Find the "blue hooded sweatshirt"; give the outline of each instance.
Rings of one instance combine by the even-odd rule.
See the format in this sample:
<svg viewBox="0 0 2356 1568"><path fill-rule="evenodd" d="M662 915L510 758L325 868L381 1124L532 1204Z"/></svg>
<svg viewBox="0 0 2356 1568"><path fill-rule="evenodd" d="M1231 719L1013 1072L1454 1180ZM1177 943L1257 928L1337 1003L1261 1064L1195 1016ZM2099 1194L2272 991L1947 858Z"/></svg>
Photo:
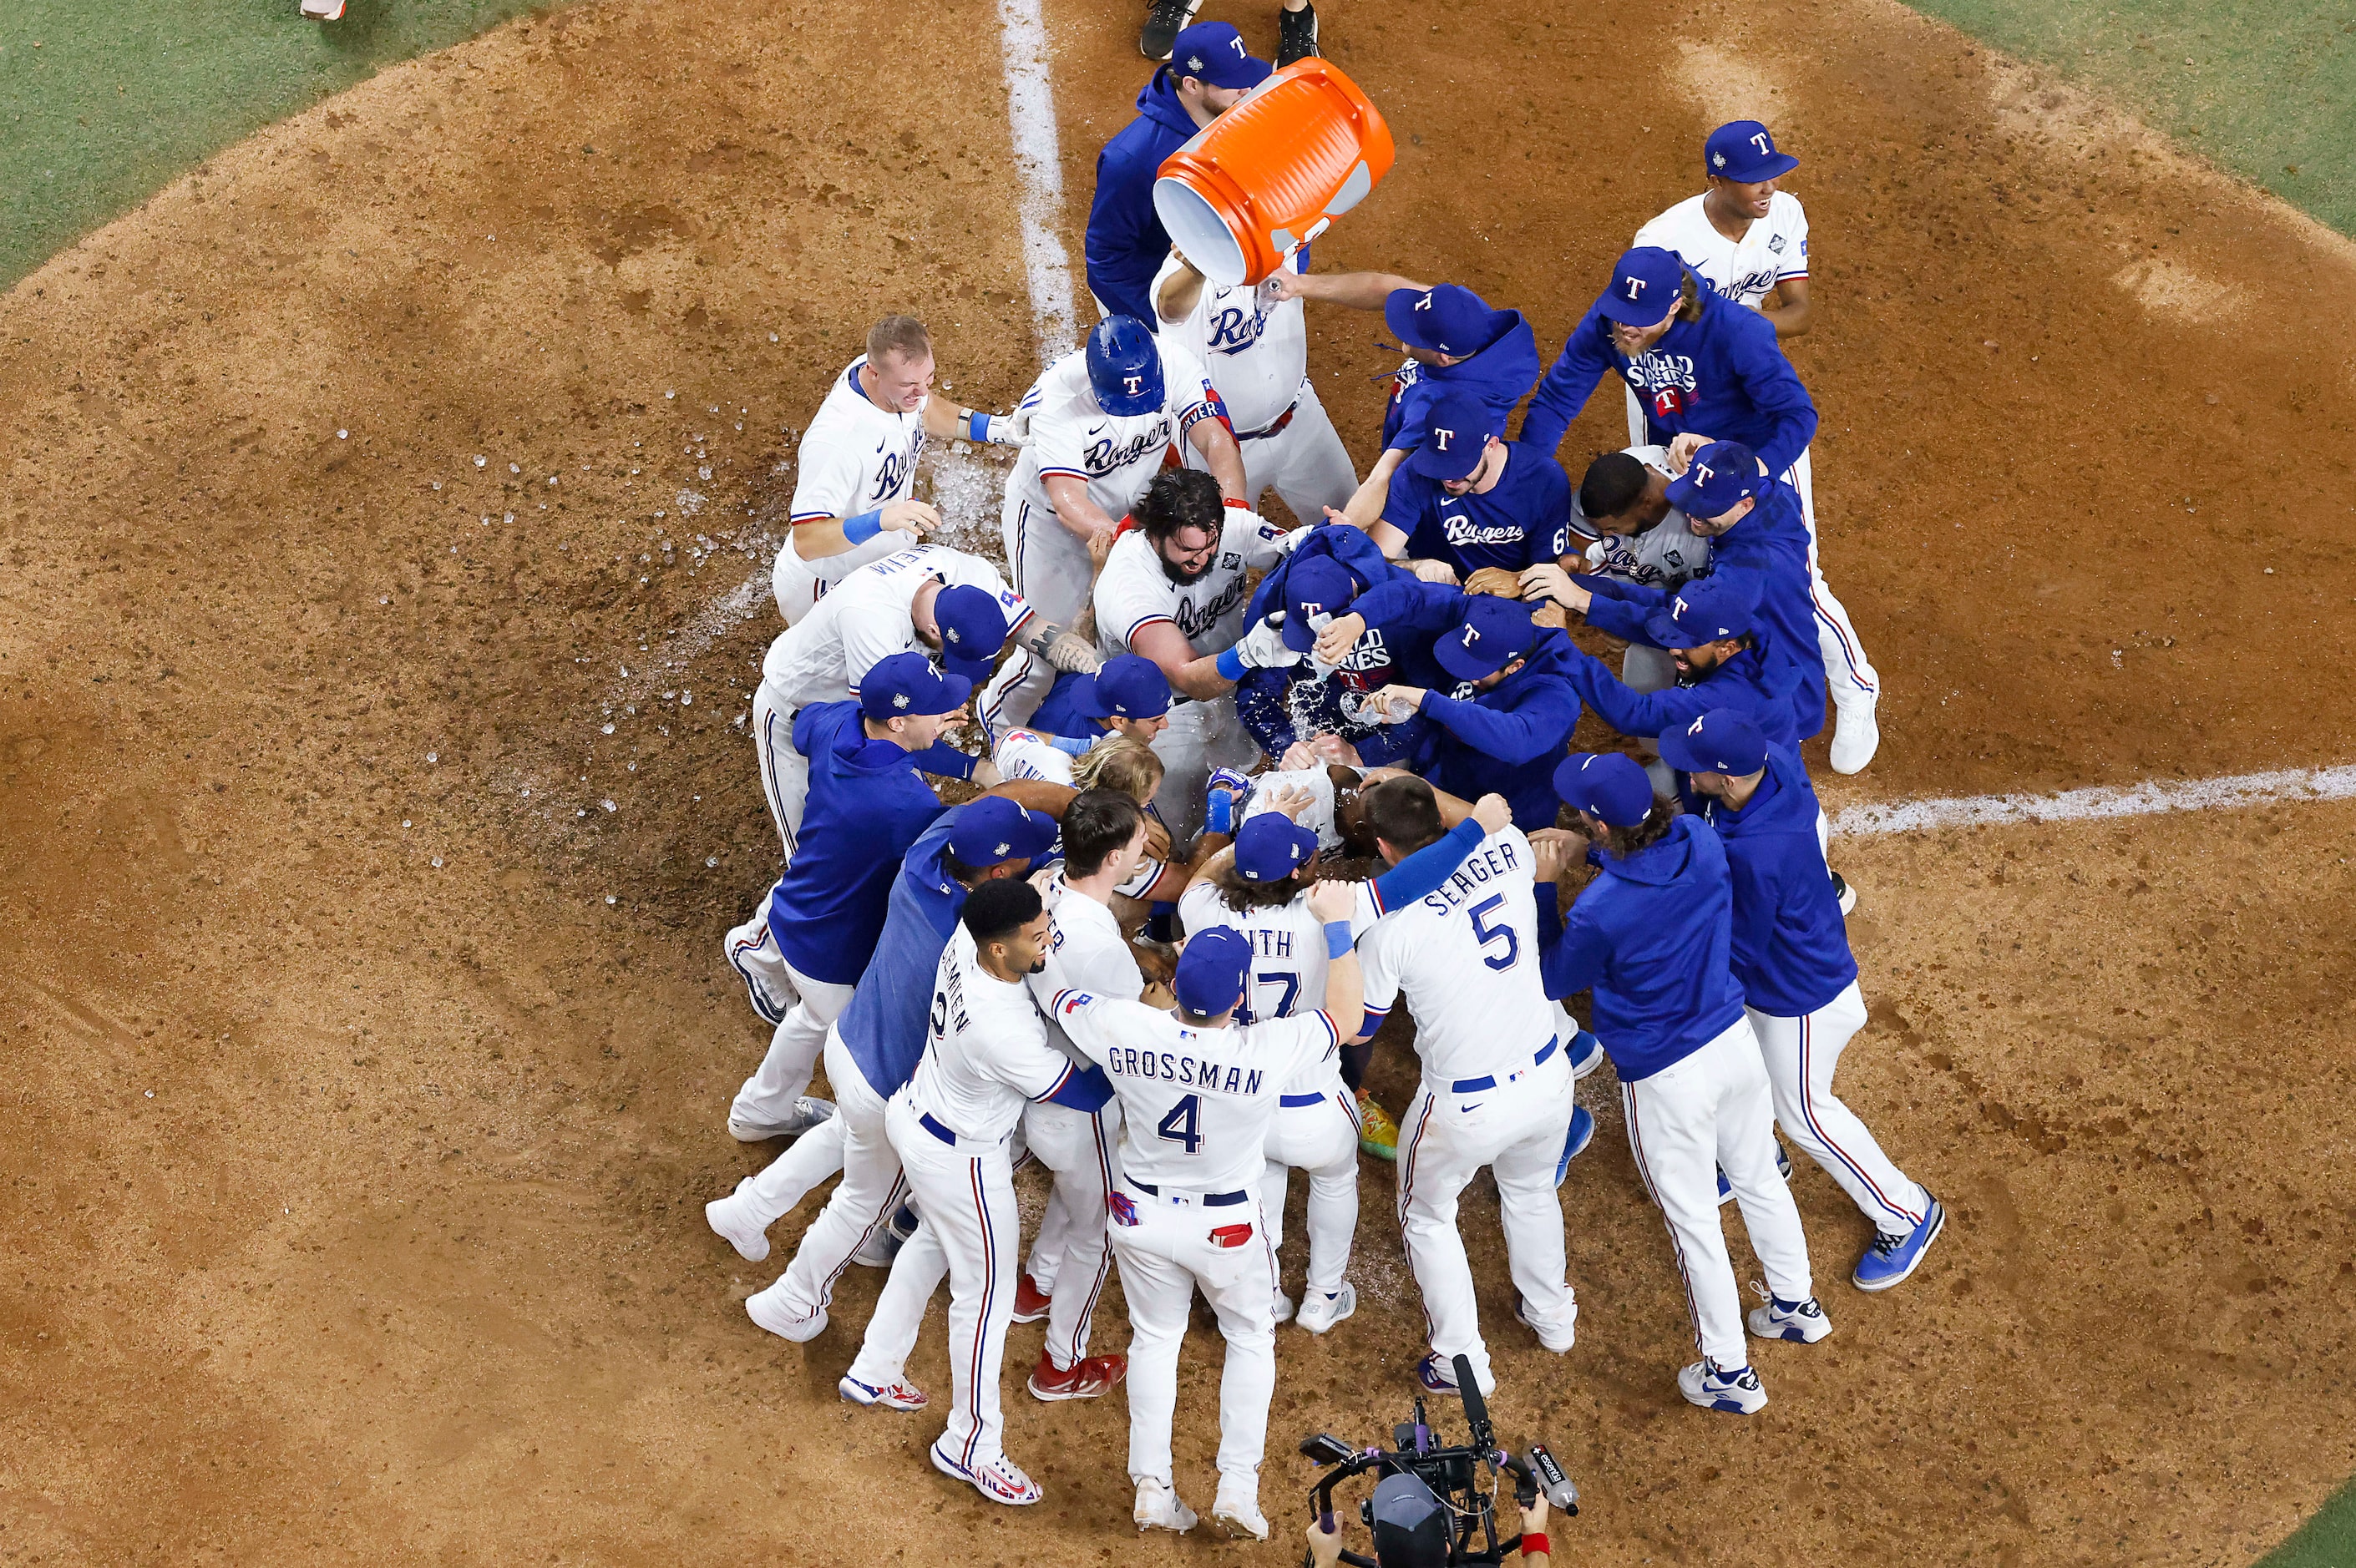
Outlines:
<svg viewBox="0 0 2356 1568"><path fill-rule="evenodd" d="M1402 727L1352 723L1340 705L1344 691L1371 691L1397 679L1398 649L1370 614L1367 631L1330 679L1320 681L1307 660L1283 668L1248 669L1236 693L1238 716L1266 754L1278 758L1296 741L1308 739L1301 728L1338 733L1355 744L1365 766L1396 763L1411 737L1398 733ZM1267 572L1251 599L1246 624L1257 624L1290 605L1289 572L1301 561L1325 556L1348 570L1359 586L1359 599L1394 581L1416 581L1412 573L1386 560L1378 545L1364 531L1349 525L1323 522L1311 526L1299 544ZM1417 634L1419 647L1428 651L1433 635ZM1317 688L1303 696L1296 691L1313 685ZM1428 658L1417 673L1427 673Z"/></svg>
<svg viewBox="0 0 2356 1568"><path fill-rule="evenodd" d="M1772 640L1762 638L1758 646L1744 649L1697 679L1659 691L1637 692L1612 675L1601 662L1578 650L1565 672L1584 702L1622 735L1652 738L1689 724L1703 713L1720 708L1737 710L1755 723L1771 743L1795 744L1803 718L1797 709L1803 672Z"/></svg>
<svg viewBox="0 0 2356 1568"><path fill-rule="evenodd" d="M1450 496L1440 482L1416 474L1403 464L1391 477L1382 513L1384 520L1409 535L1404 550L1409 559L1446 560L1462 578L1487 566L1519 571L1533 564L1551 564L1569 552L1572 489L1565 471L1548 452L1522 443L1507 443L1505 466L1495 485L1488 492Z"/></svg>
<svg viewBox="0 0 2356 1568"><path fill-rule="evenodd" d="M1679 816L1664 839L1626 858L1600 854L1601 872L1579 896L1558 939L1543 950L1542 967L1547 996L1558 999L1592 988L1592 1026L1623 1084L1648 1078L1691 1054L1742 1019L1745 996L1731 971L1731 879L1727 850L1715 830L1693 816Z"/></svg>
<svg viewBox="0 0 2356 1568"><path fill-rule="evenodd" d="M1540 361L1533 329L1518 311L1511 311L1507 326L1489 346L1451 367L1436 367L1409 358L1395 372L1393 389L1385 411L1381 445L1386 449L1412 450L1422 443L1425 414L1431 400L1446 390L1466 391L1481 399L1501 427L1539 376ZM1550 444L1541 449L1551 455L1554 449Z"/></svg>
<svg viewBox="0 0 2356 1568"><path fill-rule="evenodd" d="M866 738L857 700L813 704L795 716L792 743L809 759L809 781L799 848L771 893L767 923L789 965L812 979L841 985L856 985L884 924L891 883L905 853L945 809L937 795L917 775L920 766L944 767L929 752L913 754L893 742Z"/></svg>
<svg viewBox="0 0 2356 1568"><path fill-rule="evenodd" d="M1654 347L1632 362L1612 345L1610 322L1592 308L1573 331L1532 400L1519 439L1551 454L1606 371L1618 371L1647 412L1646 443L1665 444L1676 434L1696 432L1748 445L1779 478L1808 446L1819 421L1816 409L1779 346L1773 325L1759 313L1722 298L1705 283L1699 285L1700 319L1675 323Z"/></svg>
<svg viewBox="0 0 2356 1568"><path fill-rule="evenodd" d="M1159 322L1150 296L1151 282L1172 250L1172 240L1154 210L1151 191L1159 166L1199 130L1177 97L1175 82L1167 65L1157 70L1135 100L1140 115L1106 144L1098 158L1096 188L1085 236L1086 277L1089 290L1113 313L1130 315L1158 333Z"/></svg>
<svg viewBox="0 0 2356 1568"><path fill-rule="evenodd" d="M1819 646L1810 571L1806 527L1798 493L1776 479L1757 497L1752 512L1714 541L1708 577L1747 571L1759 582L1757 619L1768 645L1788 652L1796 687L1791 698L1799 727L1794 742L1811 738L1824 728L1826 691L1821 658L1809 655ZM1573 579L1594 595L1585 618L1590 625L1629 641L1657 646L1645 628L1645 619L1675 600L1673 592L1633 584L1617 578L1580 575Z"/></svg>
<svg viewBox="0 0 2356 1568"><path fill-rule="evenodd" d="M1859 976L1815 825L1821 809L1798 752L1786 744L1770 743L1763 778L1740 811L1717 797L1687 793L1688 806L1714 827L1723 842L1732 876L1731 969L1750 1008L1778 1018L1799 1018L1829 1005Z"/></svg>

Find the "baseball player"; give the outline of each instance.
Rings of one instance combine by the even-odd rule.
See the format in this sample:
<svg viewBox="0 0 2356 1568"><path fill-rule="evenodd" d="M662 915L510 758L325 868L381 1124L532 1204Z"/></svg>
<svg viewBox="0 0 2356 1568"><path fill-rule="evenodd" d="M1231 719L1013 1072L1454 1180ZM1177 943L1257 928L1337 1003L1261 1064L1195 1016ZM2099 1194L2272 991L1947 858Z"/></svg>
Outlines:
<svg viewBox="0 0 2356 1568"><path fill-rule="evenodd" d="M859 1249L882 1232L907 1189L884 1125L884 1104L907 1081L923 1049L929 982L970 891L988 882L1021 875L1053 845L1057 831L1054 816L1020 805L1013 795L1038 791L1062 804L1069 795L1044 784L1013 784L947 812L911 846L892 888L884 928L850 1002L829 1029L823 1053L828 1081L837 1099L841 1179L803 1236L790 1266L777 1280L745 1301L754 1323L793 1342L808 1342L826 1329L833 1285ZM749 1262L766 1257L766 1230L827 1174L824 1143L804 1138L730 1197L707 1206L707 1221ZM912 1387L861 1385L846 1378L840 1392L852 1402L920 1409L926 1398Z"/></svg>
<svg viewBox="0 0 2356 1568"><path fill-rule="evenodd" d="M1763 1339L1822 1339L1832 1328L1813 1295L1805 1240L1795 1204L1776 1168L1772 1091L1730 965L1731 893L1727 852L1713 827L1655 798L1643 769L1623 754L1574 753L1557 771L1557 788L1601 853L1600 872L1578 898L1561 937L1544 955L1546 992L1558 997L1592 987L1595 1029L1621 1079L1628 1131L1640 1174L1667 1222L1703 1359L1676 1374L1682 1396L1700 1407L1751 1414L1768 1402L1746 1348L1740 1298L1718 1212L1718 1170L1730 1185L1772 1294L1748 1318L1751 1332ZM1565 852L1549 844L1546 870L1558 872Z"/></svg>
<svg viewBox="0 0 2356 1568"><path fill-rule="evenodd" d="M1108 735L1118 735L1148 745L1168 726L1172 695L1167 678L1152 662L1132 654L1108 659L1098 672L1060 677L1048 699L1033 713L1031 724L1001 732L992 757L1007 777L1038 777L1069 784L1075 762Z"/></svg>
<svg viewBox="0 0 2356 1568"><path fill-rule="evenodd" d="M1380 514L1367 531L1389 559L1400 559L1421 578L1451 583L1466 582L1477 592L1518 592L1517 575L1534 563L1557 563L1575 549L1569 530L1571 486L1549 450L1500 440L1504 423L1473 394L1451 389L1425 405L1421 442L1393 475Z"/></svg>
<svg viewBox="0 0 2356 1568"><path fill-rule="evenodd" d="M1645 245L1627 251L1615 262L1612 282L1576 328L1531 400L1521 439L1551 452L1605 371L1615 371L1646 406L1644 442L1666 443L1672 467L1684 464L1706 441L1730 440L1751 447L1777 476L1795 487L1807 484L1806 452L1817 426L1817 411L1777 344L1775 328L1761 315L1728 301L1695 278L1673 251ZM1840 720L1833 763L1837 771L1855 773L1869 763L1879 738L1874 710L1879 683L1841 610L1836 620L1815 567L1812 492L1799 495L1808 544L1813 627Z"/></svg>
<svg viewBox="0 0 2356 1568"><path fill-rule="evenodd" d="M849 572L911 543L941 522L936 509L915 497L916 467L928 436L1009 443L1014 440L1012 419L982 413L930 395L936 367L928 332L916 317L894 314L869 331L865 352L836 377L799 442L789 532L773 568L773 587L783 617L789 626Z"/></svg>
<svg viewBox="0 0 2356 1568"><path fill-rule="evenodd" d="M1206 21L1162 36L1147 58L1169 59L1137 95L1138 117L1109 140L1098 156L1095 189L1083 241L1087 283L1102 316L1127 315L1147 325L1154 321L1150 285L1171 250L1171 239L1156 213L1151 191L1162 162L1271 73L1270 62L1251 56L1233 25Z"/></svg>
<svg viewBox="0 0 2356 1568"><path fill-rule="evenodd" d="M1595 573L1646 587L1674 589L1708 571L1710 539L1693 530L1684 513L1667 504L1665 488L1677 473L1669 466L1665 446L1640 445L1600 455L1591 462L1573 496L1569 530L1575 542L1585 539L1587 561ZM1665 673L1656 683L1638 689L1661 689L1671 678Z"/></svg>
<svg viewBox="0 0 2356 1568"><path fill-rule="evenodd" d="M1233 1534L1266 1541L1269 1532L1257 1498L1274 1374L1272 1303L1279 1281L1258 1192L1269 1128L1284 1087L1333 1051L1357 1028L1363 992L1347 923L1355 895L1345 884L1323 883L1309 895L1329 956L1325 1010L1248 1024L1237 1021L1254 952L1243 933L1220 926L1190 937L1176 966L1176 1013L1075 990L1058 994L1051 1009L1073 1043L1106 1071L1122 1106L1121 1183L1113 1199L1111 1244L1118 1256L1131 1323L1129 1472L1138 1489L1133 1517L1141 1528L1191 1529L1196 1518L1176 1494L1171 1447L1179 1349L1197 1287L1215 1312L1226 1347L1220 1392L1219 1479L1213 1517Z"/></svg>
<svg viewBox="0 0 2356 1568"><path fill-rule="evenodd" d="M1139 42L1141 53L1149 59L1166 60L1172 58L1178 34L1191 23L1202 0L1152 0ZM1280 69L1318 54L1318 15L1308 0L1283 0L1279 10L1279 51L1275 64Z"/></svg>
<svg viewBox="0 0 2356 1568"><path fill-rule="evenodd" d="M1152 295L1162 337L1182 346L1191 360L1204 368L1225 409L1243 459L1244 485L1229 496L1257 513L1264 491L1273 487L1298 518L1313 519L1347 505L1358 484L1355 468L1307 374L1305 308L1298 295L1286 295L1273 278L1255 285L1214 285L1174 250L1153 282ZM1280 272L1297 275L1298 250L1286 252ZM1205 466L1198 452L1184 454L1190 466Z"/></svg>
<svg viewBox="0 0 2356 1568"><path fill-rule="evenodd" d="M1845 1190L1877 1230L1851 1276L1860 1290L1887 1290L1909 1278L1944 1227L1945 1212L1934 1196L1894 1165L1858 1117L1832 1091L1832 1080L1844 1049L1868 1016L1840 907L1838 881L1826 864L1818 827L1823 815L1797 752L1771 739L1741 712L1719 708L1663 732L1663 755L1687 774L1692 805L1722 838L1732 877L1731 968L1765 1061L1778 1123Z"/></svg>
<svg viewBox="0 0 2356 1568"><path fill-rule="evenodd" d="M1421 1083L1404 1117L1398 1170L1398 1211L1427 1319L1429 1350L1417 1370L1425 1389L1456 1390L1451 1358L1466 1355L1484 1395L1496 1385L1477 1318L1471 1266L1456 1223L1459 1195L1483 1166L1494 1178L1519 1317L1547 1350L1564 1354L1573 1345L1578 1303L1564 1276L1564 1227L1556 1190L1569 1153L1573 1080L1555 1008L1539 976L1534 851L1520 829L1509 825L1490 835L1449 881L1431 894L1386 913L1361 941L1368 1029L1376 1026L1404 991L1415 1017ZM1442 837L1440 811L1430 787L1415 778L1394 778L1366 792L1361 800L1385 860L1393 862Z"/></svg>
<svg viewBox="0 0 2356 1568"><path fill-rule="evenodd" d="M972 683L963 676L937 676L924 654L893 654L867 671L859 700L809 705L795 718L795 746L810 763L807 848L781 875L766 909L766 924L798 999L776 1027L761 1066L741 1087L728 1114L728 1130L740 1142L798 1136L823 1117L805 1094L830 1025L848 1002L884 923L891 884L906 850L945 809L921 773L954 777L970 770L972 759L939 741L940 731L969 699Z"/></svg>
<svg viewBox="0 0 2356 1568"><path fill-rule="evenodd" d="M1697 580L1676 591L1664 608L1652 612L1645 623L1647 635L1665 649L1677 683L1666 690L1639 691L1612 676L1599 661L1574 647L1565 667L1565 677L1586 703L1622 734L1650 739L1683 726L1712 709L1738 709L1781 744L1794 745L1804 717L1798 707L1804 666L1757 627L1758 579L1746 572L1730 571Z"/></svg>
<svg viewBox="0 0 2356 1568"><path fill-rule="evenodd" d="M1353 745L1365 766L1387 765L1404 754L1413 731L1386 728L1373 718L1365 699L1396 677L1402 660L1424 668L1429 638L1410 638L1408 647L1396 645L1383 628L1373 628L1335 664L1312 657L1287 667L1252 669L1236 688L1237 709L1245 728L1268 756L1280 758L1293 746L1320 734L1337 735ZM1380 547L1361 528L1322 521L1300 531L1298 543L1264 575L1248 605L1246 624L1258 624L1281 613L1280 634L1287 648L1312 654L1319 633L1368 589L1413 573L1387 560Z"/></svg>
<svg viewBox="0 0 2356 1568"><path fill-rule="evenodd" d="M1050 923L1039 892L1023 880L986 883L969 898L937 969L926 1050L908 1083L892 1097L886 1114L887 1136L926 1225L946 1253L951 1293L948 1329L954 1399L945 1432L928 1452L937 1469L969 1483L991 1500L1019 1506L1038 1502L1043 1489L1002 1454L1000 1380L1005 1333L1011 1320L1020 1219L1012 1177L1011 1139L1026 1102L1049 1100L1089 1115L1111 1100L1112 1091L1100 1071L1082 1068L1049 1044L1025 980L1044 965Z"/></svg>
<svg viewBox="0 0 2356 1568"><path fill-rule="evenodd" d="M1023 449L1006 487L1001 517L1004 544L1018 588L1050 618L1069 625L1087 602L1091 581L1118 528L1181 435L1198 453L1220 493L1238 496L1245 484L1242 459L1206 376L1182 350L1155 337L1136 319L1116 315L1093 328L1085 347L1052 364L1025 395L1019 416L1026 421ZM983 713L994 730L1023 723L1048 692L1058 667L1041 656L1011 659L985 694Z"/></svg>
<svg viewBox="0 0 2356 1568"><path fill-rule="evenodd" d="M1224 505L1217 483L1198 470L1173 470L1156 475L1133 511L1137 526L1115 541L1094 588L1093 602L1100 651L1108 658L1132 652L1153 661L1186 702L1173 707L1169 727L1153 742L1169 769L1156 808L1177 839L1189 839L1202 826L1205 785L1213 767L1247 767L1258 753L1237 715L1231 692L1247 669L1292 663L1302 656L1286 646L1277 630L1260 624L1246 635L1247 572L1268 569L1278 559L1285 534L1249 511Z"/></svg>

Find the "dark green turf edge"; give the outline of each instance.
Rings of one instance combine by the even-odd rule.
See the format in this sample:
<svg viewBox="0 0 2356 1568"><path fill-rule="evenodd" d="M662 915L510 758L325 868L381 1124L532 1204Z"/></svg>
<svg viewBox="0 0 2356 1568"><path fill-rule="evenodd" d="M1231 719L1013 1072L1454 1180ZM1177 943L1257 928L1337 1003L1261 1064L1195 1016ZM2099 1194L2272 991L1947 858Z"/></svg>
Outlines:
<svg viewBox="0 0 2356 1568"><path fill-rule="evenodd" d="M2342 1489L2286 1541L2264 1560L2258 1568L2356 1568L2356 1482Z"/></svg>

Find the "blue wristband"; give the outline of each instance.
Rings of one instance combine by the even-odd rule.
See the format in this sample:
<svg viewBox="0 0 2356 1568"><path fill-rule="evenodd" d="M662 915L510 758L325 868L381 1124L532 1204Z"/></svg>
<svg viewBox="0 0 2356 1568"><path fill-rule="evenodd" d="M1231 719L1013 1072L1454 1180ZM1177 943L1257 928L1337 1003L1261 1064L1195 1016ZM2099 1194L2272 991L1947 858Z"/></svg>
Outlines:
<svg viewBox="0 0 2356 1568"><path fill-rule="evenodd" d="M966 432L968 439L979 443L988 443L992 439L991 429L995 418L980 410L969 411L966 422Z"/></svg>
<svg viewBox="0 0 2356 1568"><path fill-rule="evenodd" d="M862 544L874 538L882 529L880 509L870 511L846 519L842 525L845 539L854 546Z"/></svg>
<svg viewBox="0 0 2356 1568"><path fill-rule="evenodd" d="M1323 929L1326 939L1329 962L1336 960L1352 950L1354 945L1350 924L1346 920L1324 923Z"/></svg>
<svg viewBox="0 0 2356 1568"><path fill-rule="evenodd" d="M1233 792L1226 789L1215 789L1209 793L1207 799L1205 828L1207 832L1226 835L1232 833Z"/></svg>
<svg viewBox="0 0 2356 1568"><path fill-rule="evenodd" d="M1240 682L1248 667L1242 662L1238 645L1223 651L1215 659L1215 668L1222 677L1231 682Z"/></svg>

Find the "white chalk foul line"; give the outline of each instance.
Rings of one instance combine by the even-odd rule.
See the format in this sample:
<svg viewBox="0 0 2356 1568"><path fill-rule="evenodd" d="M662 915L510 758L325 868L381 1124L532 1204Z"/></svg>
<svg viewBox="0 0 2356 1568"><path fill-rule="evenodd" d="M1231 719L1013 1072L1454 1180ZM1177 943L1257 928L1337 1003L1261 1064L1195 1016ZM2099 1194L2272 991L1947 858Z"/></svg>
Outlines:
<svg viewBox="0 0 2356 1568"><path fill-rule="evenodd" d="M1012 151L1022 193L1020 214L1023 249L1037 336L1046 359L1058 358L1073 347L1076 334L1069 255L1059 235L1064 198L1056 115L1047 70L1048 45L1040 0L999 0L1003 69L1008 93Z"/></svg>
<svg viewBox="0 0 2356 1568"><path fill-rule="evenodd" d="M2047 822L2078 822L2170 812L2356 798L2356 765L2319 769L2278 771L2201 780L2149 781L2131 786L2088 787L2047 795L2015 794L1929 799L1848 806L1833 818L1830 831L1840 836L1866 836L1974 826Z"/></svg>

